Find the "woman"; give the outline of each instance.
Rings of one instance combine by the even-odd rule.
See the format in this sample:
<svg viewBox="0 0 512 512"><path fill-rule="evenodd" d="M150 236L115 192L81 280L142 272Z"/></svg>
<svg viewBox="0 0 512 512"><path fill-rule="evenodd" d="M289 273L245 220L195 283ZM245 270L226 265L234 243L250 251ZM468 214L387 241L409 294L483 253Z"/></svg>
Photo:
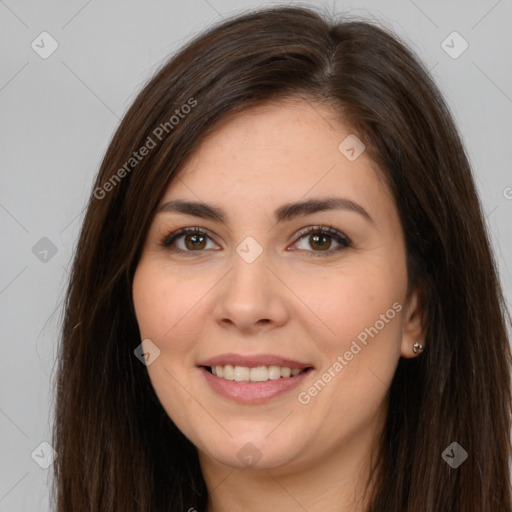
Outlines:
<svg viewBox="0 0 512 512"><path fill-rule="evenodd" d="M188 44L149 81L124 117L104 157L82 227L69 284L60 352L54 438L56 511L303 510L437 512L441 510L468 512L512 511L510 487L510 351L506 329L508 316L468 160L448 108L424 67L393 33L364 21L329 21L309 8L278 7L251 12L223 22Z"/></svg>

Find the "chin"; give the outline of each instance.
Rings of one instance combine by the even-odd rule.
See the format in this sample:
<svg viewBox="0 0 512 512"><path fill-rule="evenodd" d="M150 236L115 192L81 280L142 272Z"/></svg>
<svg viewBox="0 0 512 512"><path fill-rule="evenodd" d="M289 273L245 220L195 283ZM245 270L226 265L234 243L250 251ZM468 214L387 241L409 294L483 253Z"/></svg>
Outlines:
<svg viewBox="0 0 512 512"><path fill-rule="evenodd" d="M294 462L300 455L304 443L297 442L294 436L284 430L282 436L272 433L272 429L265 429L265 433L248 435L246 430L238 436L234 434L232 438L226 434L221 441L210 437L202 444L200 449L198 444L199 454L212 458L219 463L232 468L261 470L266 469L274 469Z"/></svg>

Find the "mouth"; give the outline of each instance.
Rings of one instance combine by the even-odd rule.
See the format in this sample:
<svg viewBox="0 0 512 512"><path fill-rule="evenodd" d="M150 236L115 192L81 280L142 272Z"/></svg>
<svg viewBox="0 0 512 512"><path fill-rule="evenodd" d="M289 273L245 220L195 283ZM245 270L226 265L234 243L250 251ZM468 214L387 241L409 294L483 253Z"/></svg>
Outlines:
<svg viewBox="0 0 512 512"><path fill-rule="evenodd" d="M243 404L257 404L266 402L280 395L285 396L287 391L298 386L316 372L315 368L312 364L270 354L245 355L232 353L226 353L198 362L197 366L208 386L218 396Z"/></svg>
<svg viewBox="0 0 512 512"><path fill-rule="evenodd" d="M279 396L286 397L286 393L297 387L316 372L314 365L277 356L263 354L252 356L244 356L236 354L224 354L199 363L198 368L208 386L217 396L242 404L251 405L264 403Z"/></svg>

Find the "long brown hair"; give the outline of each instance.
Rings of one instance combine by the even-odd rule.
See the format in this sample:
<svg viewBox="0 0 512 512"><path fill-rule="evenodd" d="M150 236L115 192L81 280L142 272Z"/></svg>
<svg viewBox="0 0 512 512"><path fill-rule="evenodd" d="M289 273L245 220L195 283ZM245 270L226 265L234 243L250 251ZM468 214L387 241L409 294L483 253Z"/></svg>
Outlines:
<svg viewBox="0 0 512 512"><path fill-rule="evenodd" d="M162 66L140 92L114 134L99 170L75 251L66 299L59 351L53 444L58 456L54 464L54 496L57 512L151 512L206 509L207 493L196 450L167 415L153 391L146 368L133 353L141 342L131 295L132 280L146 233L160 199L175 174L202 140L225 117L253 105L298 96L328 105L358 134L392 190L405 233L410 283L424 282L428 323L425 351L418 358L400 359L390 390L390 404L370 512L512 512L509 465L511 421L511 356L506 328L510 321L468 159L450 112L440 92L419 58L389 29L361 19L331 18L311 8L277 7L253 11L231 18L199 35ZM454 470L441 456L454 441L468 453L468 459Z"/></svg>

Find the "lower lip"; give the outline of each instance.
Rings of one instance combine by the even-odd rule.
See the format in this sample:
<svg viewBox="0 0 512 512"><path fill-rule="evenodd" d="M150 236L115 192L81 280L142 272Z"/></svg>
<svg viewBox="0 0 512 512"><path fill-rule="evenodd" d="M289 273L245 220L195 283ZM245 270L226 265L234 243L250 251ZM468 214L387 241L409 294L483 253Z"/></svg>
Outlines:
<svg viewBox="0 0 512 512"><path fill-rule="evenodd" d="M229 380L213 375L204 367L199 367L202 373L208 383L215 392L236 402L246 404L256 404L265 402L294 388L301 384L308 375L312 372L312 368L294 377L282 378L260 382L238 382Z"/></svg>

